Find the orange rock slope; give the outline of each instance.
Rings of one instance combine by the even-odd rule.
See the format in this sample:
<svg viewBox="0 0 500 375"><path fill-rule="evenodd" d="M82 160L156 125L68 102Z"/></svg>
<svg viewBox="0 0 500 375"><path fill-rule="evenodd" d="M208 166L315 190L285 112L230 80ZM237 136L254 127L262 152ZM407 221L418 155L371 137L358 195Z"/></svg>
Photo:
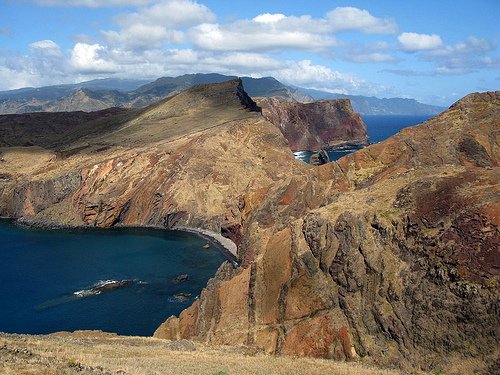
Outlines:
<svg viewBox="0 0 500 375"><path fill-rule="evenodd" d="M499 165L500 92L469 95L436 118L404 131L384 142L366 148L335 162L317 168L295 160L282 133L260 114L237 80L222 84L197 87L142 110L126 111L84 122L59 134L47 132L39 139L12 126L22 136L10 137L9 145L0 149L0 214L34 222L107 227L118 224L195 227L220 232L238 243L239 267L224 263L196 302L177 317L170 317L155 333L156 337L197 339L208 343L255 346L267 352L348 360L362 357L375 364L432 370L441 369L453 371L452 365L461 363L460 371L493 371L498 356L499 320Z"/></svg>
<svg viewBox="0 0 500 375"><path fill-rule="evenodd" d="M223 268L203 292L199 300L177 318L171 316L154 334L159 337L192 338L215 343L255 345L271 353L294 354L340 359L366 357L377 364L429 370L446 369L453 371L452 364L463 363L461 370L490 373L496 365L500 323L497 311L499 300L498 278L500 265L498 220L500 211L499 158L500 92L469 95L440 116L418 126L404 130L387 141L366 148L340 160L277 183L263 192L248 192L241 212L243 233L239 249L242 267L230 272Z"/></svg>

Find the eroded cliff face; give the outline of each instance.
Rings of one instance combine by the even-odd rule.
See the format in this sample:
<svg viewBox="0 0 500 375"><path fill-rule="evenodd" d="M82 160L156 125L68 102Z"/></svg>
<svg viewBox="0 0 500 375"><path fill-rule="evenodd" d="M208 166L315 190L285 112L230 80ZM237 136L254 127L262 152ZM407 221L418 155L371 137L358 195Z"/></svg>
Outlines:
<svg viewBox="0 0 500 375"><path fill-rule="evenodd" d="M258 105L262 107L262 114L269 121L278 127L289 143L290 147L293 151L302 150L318 150L324 148L346 145L368 145L368 138L365 125L360 115L353 110L349 99L322 100L309 103L301 103L294 101L284 100L278 97L257 99Z"/></svg>
<svg viewBox="0 0 500 375"><path fill-rule="evenodd" d="M268 352L349 360L361 357L376 364L464 373L478 369L491 372L498 357L499 317L499 155L500 92L469 95L437 118L334 162L316 168L295 160L281 132L261 116L252 100L244 92L238 80L223 84L197 87L138 112L125 112L92 121L58 136L51 132L36 146L22 147L24 140L0 150L0 215L47 222L107 227L118 224L151 225L168 227L191 226L215 230L237 242L240 267L224 264L196 302L177 317L170 317L155 333L156 337L197 339L208 343L252 345Z"/></svg>
<svg viewBox="0 0 500 375"><path fill-rule="evenodd" d="M106 227L118 224L166 226L191 226L220 231L221 227L228 228L237 236L239 232L238 206L243 193L270 185L284 177L285 173L301 173L307 166L295 161L280 132L263 118L255 104L245 93L239 80L219 84L196 87L142 110L119 110L115 116L79 115L73 129L67 125L58 134L53 130L65 114L37 114L15 124L3 132L11 147L1 148L0 179L0 215L45 222ZM30 118L49 131L29 132L36 125L29 122ZM23 147L27 138L35 146ZM290 171L281 170L283 165L289 165ZM76 116L69 113L68 120ZM51 121L53 115L57 121Z"/></svg>
<svg viewBox="0 0 500 375"><path fill-rule="evenodd" d="M334 163L317 168L316 173L290 179L262 192L248 193L242 212L245 230L239 249L243 267L229 272L226 265L202 294L197 302L178 317L170 317L154 334L160 337L193 338L215 343L255 345L271 353L297 354L347 360L361 356L377 364L399 366L409 370L414 366L427 370L443 369L451 373L490 372L497 367L499 329L500 217L499 154L500 92L469 95L442 115L419 126L405 130L387 141L364 149Z"/></svg>

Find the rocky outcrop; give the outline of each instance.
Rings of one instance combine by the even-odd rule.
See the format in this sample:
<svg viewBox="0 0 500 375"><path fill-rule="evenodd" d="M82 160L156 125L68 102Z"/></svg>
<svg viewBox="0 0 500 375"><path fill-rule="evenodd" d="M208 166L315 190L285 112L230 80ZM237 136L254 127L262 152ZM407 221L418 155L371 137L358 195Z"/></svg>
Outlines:
<svg viewBox="0 0 500 375"><path fill-rule="evenodd" d="M363 357L366 362L409 369L442 370L459 373L491 372L498 357L500 256L499 251L499 152L500 92L476 94L467 97L436 118L334 162L313 168L295 160L280 130L264 119L236 81L222 84L196 87L141 111L88 123L85 130L68 133L55 149L31 146L2 148L0 171L0 214L68 224L106 227L121 224L203 228L224 234L237 242L240 267L225 262L191 307L162 324L155 333L157 337L203 341L209 343L253 346L266 352L347 360Z"/></svg>
<svg viewBox="0 0 500 375"><path fill-rule="evenodd" d="M321 149L319 152L313 153L310 157L309 163L312 165L322 165L330 162L330 159L328 154L326 150Z"/></svg>
<svg viewBox="0 0 500 375"><path fill-rule="evenodd" d="M305 167L296 161L278 130L262 118L254 102L244 91L240 79L214 85L198 86L140 111L117 110L117 113L104 116L93 114L65 114L69 124L61 129L59 136L55 130L64 121L63 114L20 115L34 121L17 121L17 116L4 116L4 127L10 147L3 148L0 167L0 214L4 216L25 217L71 224L107 227L118 224L197 227L220 232L221 228L230 229L236 238L241 225L238 208L241 197L247 192L270 185L285 175L280 166L288 165L299 174ZM38 132L45 137L33 137L30 131L40 116ZM36 141L39 146L21 147L27 139ZM70 130L74 117L78 120ZM52 115L57 121L50 121Z"/></svg>
<svg viewBox="0 0 500 375"><path fill-rule="evenodd" d="M244 263L242 268L229 275L218 275L198 301L177 318L171 317L155 334L160 337L193 338L214 343L255 345L270 353L297 354L347 360L362 356L377 364L437 371L490 373L499 354L496 343L500 337L499 298L500 255L498 163L498 133L500 96L499 92L473 95L454 105L446 113L424 124L404 131L396 137L353 154L339 162L325 165L317 169L332 177L327 182L318 175L286 182L264 192L251 194L245 198L256 209L243 212L246 229L239 250ZM473 139L474 147L467 148L480 151L466 153L463 146L463 137Z"/></svg>
<svg viewBox="0 0 500 375"><path fill-rule="evenodd" d="M365 125L360 115L354 112L349 99L341 99L323 100L307 103L283 100L277 97L258 99L258 105L262 107L262 112L265 118L278 127L289 143L290 147L293 151L304 150L318 150L324 148L346 145L368 145L368 138Z"/></svg>

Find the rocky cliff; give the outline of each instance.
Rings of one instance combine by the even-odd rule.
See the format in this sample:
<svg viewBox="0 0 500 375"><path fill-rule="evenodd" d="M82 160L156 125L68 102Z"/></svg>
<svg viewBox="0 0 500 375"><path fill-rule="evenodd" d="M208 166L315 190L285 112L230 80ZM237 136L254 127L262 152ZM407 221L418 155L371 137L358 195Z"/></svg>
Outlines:
<svg viewBox="0 0 500 375"><path fill-rule="evenodd" d="M277 127L288 141L292 150L318 150L324 148L348 145L368 145L368 138L365 125L360 115L353 111L349 99L341 99L323 100L307 103L301 103L277 97L261 98L257 100L262 109L263 116Z"/></svg>
<svg viewBox="0 0 500 375"><path fill-rule="evenodd" d="M273 184L286 175L281 166L288 165L292 173L301 173L307 167L295 160L280 132L263 118L255 104L244 91L240 79L219 84L198 86L141 110L119 110L115 113L102 112L93 114L55 113L0 117L2 132L2 146L0 168L0 216L22 217L45 222L53 222L76 225L109 226L116 224L153 225L171 227L176 225L191 226L220 231L222 226L233 232L242 194Z"/></svg>
<svg viewBox="0 0 500 375"><path fill-rule="evenodd" d="M18 141L0 149L0 215L65 224L107 227L118 224L197 227L218 231L238 243L239 268L225 263L191 307L166 321L155 333L156 337L197 339L206 343L255 346L271 353L312 356L345 360L358 359L382 365L456 373L491 372L498 366L500 328L499 307L499 200L500 92L469 95L438 117L332 163L315 168L295 160L280 130L264 119L237 79L227 83L196 87L143 110L100 117L63 134L49 133L42 143L23 147L25 134L17 128Z"/></svg>
<svg viewBox="0 0 500 375"><path fill-rule="evenodd" d="M317 168L318 173L296 176L261 192L247 194L241 210L244 230L238 251L244 266L236 270L223 266L198 300L178 317L170 317L156 332L158 337L191 338L218 343L255 345L271 353L296 354L347 360L364 356L378 364L447 372L454 373L491 372L498 368L499 310L500 236L498 225L500 214L499 156L500 92L470 95L454 105L442 115L416 127L405 130L389 140L366 148L334 163Z"/></svg>

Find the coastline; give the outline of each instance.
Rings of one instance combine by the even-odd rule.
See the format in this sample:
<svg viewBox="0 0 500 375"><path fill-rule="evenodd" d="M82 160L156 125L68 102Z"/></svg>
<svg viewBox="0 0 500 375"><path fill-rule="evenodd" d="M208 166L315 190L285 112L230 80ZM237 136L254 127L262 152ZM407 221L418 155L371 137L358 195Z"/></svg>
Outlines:
<svg viewBox="0 0 500 375"><path fill-rule="evenodd" d="M101 229L126 228L138 228L164 230L171 230L188 232L199 236L214 244L232 263L237 265L237 245L231 240L223 236L219 233L205 229L181 226L172 228L166 228L162 226L148 225L128 225L118 224L112 227L106 228L98 228L86 225L78 225L64 224L46 220L35 219L20 217L22 218L0 217L2 219L12 220L15 224L27 227L51 230L56 230L60 229L64 230L73 229Z"/></svg>
<svg viewBox="0 0 500 375"><path fill-rule="evenodd" d="M227 238L216 232L204 229L199 228L185 227L176 227L171 230L178 230L187 232L195 234L213 243L217 247L231 260L233 264L238 264L237 259L237 245L231 240Z"/></svg>

